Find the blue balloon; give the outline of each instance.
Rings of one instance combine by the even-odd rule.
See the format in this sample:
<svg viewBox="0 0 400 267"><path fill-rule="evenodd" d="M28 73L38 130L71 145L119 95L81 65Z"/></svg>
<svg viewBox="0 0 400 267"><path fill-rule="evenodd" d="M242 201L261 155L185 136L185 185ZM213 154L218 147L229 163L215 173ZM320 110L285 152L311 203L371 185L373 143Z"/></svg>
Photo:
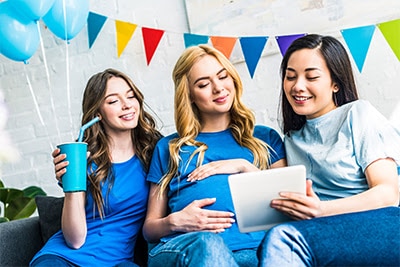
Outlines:
<svg viewBox="0 0 400 267"><path fill-rule="evenodd" d="M40 37L36 22L27 18L27 17L21 15L12 8L12 4L8 1L0 2L0 51L2 54L10 59L17 61L27 61L36 51L40 42Z"/></svg>
<svg viewBox="0 0 400 267"><path fill-rule="evenodd" d="M47 13L54 3L55 0L8 0L12 5L14 9L23 14L29 18L33 20L38 20Z"/></svg>
<svg viewBox="0 0 400 267"><path fill-rule="evenodd" d="M74 38L82 29L87 22L89 11L89 4L88 0L55 0L54 4L50 9L48 13L44 15L42 19L53 34L60 38L64 40L70 40ZM65 11L63 5L63 4L65 4Z"/></svg>

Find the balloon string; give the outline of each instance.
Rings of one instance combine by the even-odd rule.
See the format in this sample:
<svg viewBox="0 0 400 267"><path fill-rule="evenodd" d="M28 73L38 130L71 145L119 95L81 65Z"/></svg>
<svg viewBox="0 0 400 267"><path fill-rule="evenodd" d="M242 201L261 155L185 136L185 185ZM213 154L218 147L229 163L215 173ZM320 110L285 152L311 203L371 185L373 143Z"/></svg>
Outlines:
<svg viewBox="0 0 400 267"><path fill-rule="evenodd" d="M36 21L39 34L41 48L46 74L48 86L50 93L50 99L52 114L53 112L56 127L57 135L59 140L59 144L61 142L61 138L60 129L59 129L57 116L56 116L53 93L50 81L50 77L48 68L46 56L44 48L43 41L41 34L40 25L38 21L37 23Z"/></svg>
<svg viewBox="0 0 400 267"><path fill-rule="evenodd" d="M69 55L68 44L67 25L66 8L66 4L65 0L62 1L63 7L63 12L64 30L64 35L66 42L65 41L66 53L66 64L67 92L67 105L70 124L71 129L73 126L71 110L71 102L70 89L69 60ZM73 138L72 131L71 133L71 134Z"/></svg>
<svg viewBox="0 0 400 267"><path fill-rule="evenodd" d="M37 114L42 125L44 127L49 141L49 137L46 126L42 117L36 97L33 91L32 85L30 81L29 76L28 76L25 64L24 65L24 70L30 92L33 99L33 100ZM49 143L50 149L52 150L53 148L50 142Z"/></svg>
<svg viewBox="0 0 400 267"><path fill-rule="evenodd" d="M70 86L70 81L69 64L69 55L68 44L67 42L65 43L66 49L66 66L67 90L67 106L70 123L71 129L73 126L72 120L71 105ZM72 131L71 134L73 137Z"/></svg>
<svg viewBox="0 0 400 267"><path fill-rule="evenodd" d="M29 78L27 72L25 64L24 63L24 68L25 74L30 91L31 94L34 102L35 108L39 117L40 121L43 126L45 126L44 121L41 114L37 101L37 100L33 91L31 83Z"/></svg>

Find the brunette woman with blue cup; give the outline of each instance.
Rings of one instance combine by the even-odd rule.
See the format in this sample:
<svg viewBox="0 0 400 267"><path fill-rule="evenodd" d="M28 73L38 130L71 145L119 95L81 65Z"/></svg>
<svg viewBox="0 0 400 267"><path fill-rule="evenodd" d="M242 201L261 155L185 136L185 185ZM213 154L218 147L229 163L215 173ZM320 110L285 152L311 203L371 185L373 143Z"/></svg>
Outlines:
<svg viewBox="0 0 400 267"><path fill-rule="evenodd" d="M78 141L66 148L81 146L80 151L64 150L63 145L53 151L56 176L62 184L65 195L61 221L62 229L52 236L42 249L37 253L31 262L31 266L139 266L133 262L135 244L145 218L148 193L146 178L151 156L156 143L161 135L155 127L155 120L144 108L144 96L128 76L114 69L108 69L94 75L89 79L83 96L82 111L82 125L91 127L81 130ZM84 182L76 187L67 179L68 175L85 177ZM70 169L76 160L78 165Z"/></svg>

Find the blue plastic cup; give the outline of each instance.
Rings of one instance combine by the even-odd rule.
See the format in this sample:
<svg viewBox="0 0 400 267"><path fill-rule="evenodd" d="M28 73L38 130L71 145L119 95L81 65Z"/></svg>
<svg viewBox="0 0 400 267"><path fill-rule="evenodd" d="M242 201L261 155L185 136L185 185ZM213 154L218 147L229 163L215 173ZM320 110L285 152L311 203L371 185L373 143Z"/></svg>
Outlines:
<svg viewBox="0 0 400 267"><path fill-rule="evenodd" d="M60 154L66 154L66 158L65 160L69 162L66 173L62 177L62 186L64 192L73 192L86 191L87 185L87 143L83 142L72 142L68 143L64 143L57 146L60 150Z"/></svg>

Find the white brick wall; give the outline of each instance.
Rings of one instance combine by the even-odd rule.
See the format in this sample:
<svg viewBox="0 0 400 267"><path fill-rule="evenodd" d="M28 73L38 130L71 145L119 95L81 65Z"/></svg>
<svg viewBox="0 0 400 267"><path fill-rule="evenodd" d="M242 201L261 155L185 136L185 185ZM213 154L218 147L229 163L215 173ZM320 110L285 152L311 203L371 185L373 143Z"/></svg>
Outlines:
<svg viewBox="0 0 400 267"><path fill-rule="evenodd" d="M10 115L6 128L21 155L19 162L2 165L2 178L6 185L21 188L30 185L41 185L49 195L62 195L62 191L57 187L54 175L51 152L57 143L75 139L78 135L81 112L81 96L88 78L93 74L109 67L115 68L127 73L144 93L148 104L159 117L159 124L164 135L174 131L173 110L173 86L171 78L172 68L184 48L182 33L189 31L184 0L159 1L155 0L140 1L122 0L90 0L90 10L109 17L92 48L88 49L87 31L86 26L68 45L56 37L41 24L41 31L49 74L47 77L42 51L40 47L27 65L0 56L0 89L4 93ZM400 97L398 81L400 74L400 64L378 30L376 30L362 74L356 72L361 96L370 101L386 116L398 124L400 112ZM274 42L269 41L264 55L258 65L253 79L250 78L247 68L240 56L240 48L238 42L234 50L234 62L242 76L245 88L244 98L247 104L255 111L258 123L267 124L279 130L277 120L277 112L279 92L279 82L278 71L281 57ZM135 23L141 26L162 29L166 31L148 67L146 63L140 27L136 31L120 58L117 57L114 19ZM238 34L246 35L246 27L242 21L251 21L252 17L246 17L246 1L233 1L242 9L240 25L230 24L221 16L221 27L214 28L215 32L202 32L208 30L200 27L207 24L207 13L191 13L192 20L190 27L203 31L193 33L213 35L233 34L235 27L241 28ZM303 32L313 31L322 34L341 29L337 22L320 21L318 29L304 27ZM44 121L44 126L39 120L29 88L26 77L29 77ZM386 19L385 14L391 8L379 6L382 11L377 17L382 21ZM67 85L69 79L71 108L68 112ZM376 23L373 18L367 18L366 24ZM69 65L70 79L66 76L67 61ZM197 0L187 0L187 4L195 4ZM247 33L254 34L254 28L249 28ZM296 31L300 28L297 22L293 27ZM292 0L278 0L285 2L292 3ZM203 22L195 25L203 17ZM221 8L214 5L209 8ZM358 21L355 26L361 26ZM263 32L259 35L270 34ZM276 28L274 34L280 30ZM377 2L368 0L368 3Z"/></svg>

